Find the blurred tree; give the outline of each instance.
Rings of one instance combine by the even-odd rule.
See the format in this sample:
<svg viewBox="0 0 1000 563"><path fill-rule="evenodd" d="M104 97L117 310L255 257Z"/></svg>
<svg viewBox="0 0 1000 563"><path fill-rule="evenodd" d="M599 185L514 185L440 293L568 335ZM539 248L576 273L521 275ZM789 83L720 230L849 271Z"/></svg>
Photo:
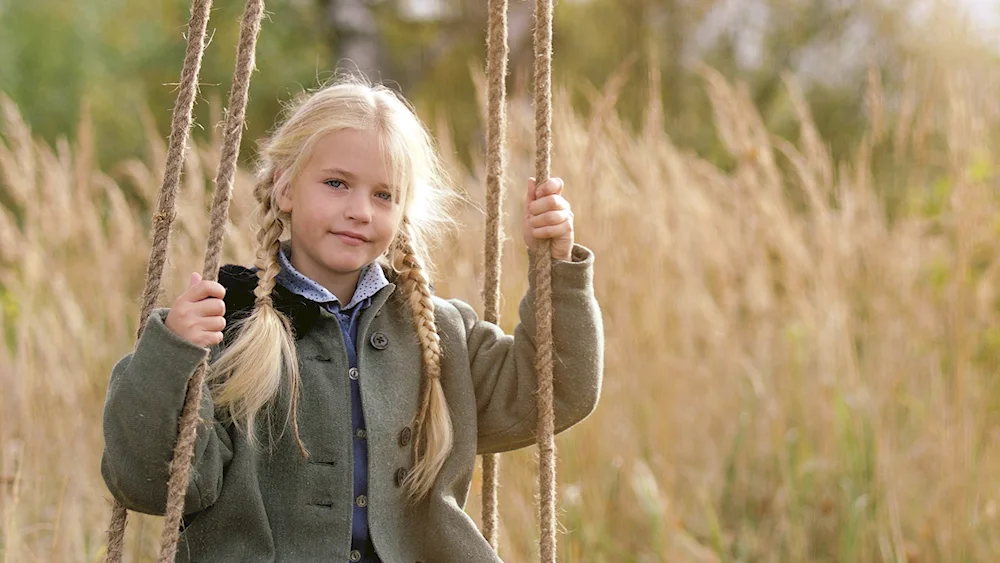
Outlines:
<svg viewBox="0 0 1000 563"><path fill-rule="evenodd" d="M556 8L554 69L557 84L571 87L576 102L584 109L608 78L630 61L617 109L638 125L650 102L649 70L655 65L662 76L663 96L658 102L668 131L678 144L725 164L728 159L715 136L710 109L697 70L702 63L717 68L730 78L744 81L771 129L780 135L795 136L797 124L780 76L790 70L801 80L820 129L838 158L849 154L865 126L864 97L867 67L875 64L889 100L900 89L907 60L938 56L928 29L913 18L913 0L566 0ZM145 133L136 117L147 106L165 136L184 47L182 39L190 0L103 0L82 6L69 0L0 1L0 90L12 96L37 133L48 139L73 132L84 98L92 109L103 162L112 163L143 150ZM270 129L282 102L328 78L338 66L363 69L375 79L402 89L429 123L447 123L459 146L480 152L482 132L470 69L484 69L486 10L483 0L268 0L269 15L258 45L258 69L251 90L245 155L252 156L253 141ZM224 100L228 91L242 2L218 3L212 14L213 39L203 65L201 101L195 108L202 138L213 126L205 99ZM510 2L511 89L514 96L530 91L532 1Z"/></svg>
<svg viewBox="0 0 1000 563"><path fill-rule="evenodd" d="M912 3L908 0L885 4L847 0L595 0L563 4L557 38L556 53L573 53L558 60L556 68L563 74L585 78L597 86L624 61L637 56L639 70L658 65L665 91L662 103L668 129L680 144L720 157L711 128L706 126L711 114L695 73L699 64L712 65L730 78L745 81L768 123L784 134L795 123L782 84L782 73L792 71L801 79L819 117L819 126L839 155L850 148L862 125L863 88L868 64L874 64L884 71L887 85L899 73L909 52L900 39L905 14ZM636 120L645 110L649 83L641 73L631 73L639 76L623 90L620 105L625 114Z"/></svg>
<svg viewBox="0 0 1000 563"><path fill-rule="evenodd" d="M370 1L363 0L320 0L327 23L327 35L333 57L350 60L352 65L365 74L371 76L384 68L386 58L377 20Z"/></svg>

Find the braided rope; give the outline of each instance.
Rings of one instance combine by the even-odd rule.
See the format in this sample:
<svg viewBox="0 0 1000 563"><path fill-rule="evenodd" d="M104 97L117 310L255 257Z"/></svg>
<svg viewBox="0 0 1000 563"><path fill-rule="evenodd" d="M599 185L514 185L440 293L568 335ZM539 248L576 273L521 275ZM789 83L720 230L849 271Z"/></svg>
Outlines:
<svg viewBox="0 0 1000 563"><path fill-rule="evenodd" d="M539 451L540 533L540 560L546 563L556 562L556 448L554 438L552 300L551 274L552 260L549 240L539 241L536 252L536 355L535 366L538 379L537 406L538 415L537 438ZM551 82L553 5L551 0L536 0L534 40L534 78L536 145L536 178L539 186L550 177L551 145Z"/></svg>
<svg viewBox="0 0 1000 563"><path fill-rule="evenodd" d="M174 108L163 179L158 196L157 209L152 218L152 244L148 264L136 340L140 337L147 321L158 299L170 236L171 227L176 215L176 201L189 131L192 123L192 113L204 49L206 32L212 0L193 0L188 27L186 52L182 67L180 85ZM105 561L109 563L120 563L123 557L124 541L128 515L125 507L115 499L112 505L112 512L107 533L107 545Z"/></svg>
<svg viewBox="0 0 1000 563"><path fill-rule="evenodd" d="M236 66L224 129L224 145L215 182L215 191L211 214L211 223L203 271L206 279L213 281L217 279L237 160L242 137L251 74L255 65L255 50L264 9L263 0L248 0L242 18ZM207 366L207 357L199 366L190 380L179 424L179 434L170 466L167 505L158 563L170 563L175 559L178 540L199 422L198 412L202 399L202 392Z"/></svg>
<svg viewBox="0 0 1000 563"><path fill-rule="evenodd" d="M486 267L486 276L484 280L484 321L499 324L499 309L502 247L502 203L504 196L505 141L506 123L505 98L505 80L507 72L508 46L507 0L489 0L489 21L487 41L488 114L487 135L487 220L484 258ZM498 550L499 540L498 488L499 482L499 454L488 454L483 456L482 508L483 534L494 550Z"/></svg>

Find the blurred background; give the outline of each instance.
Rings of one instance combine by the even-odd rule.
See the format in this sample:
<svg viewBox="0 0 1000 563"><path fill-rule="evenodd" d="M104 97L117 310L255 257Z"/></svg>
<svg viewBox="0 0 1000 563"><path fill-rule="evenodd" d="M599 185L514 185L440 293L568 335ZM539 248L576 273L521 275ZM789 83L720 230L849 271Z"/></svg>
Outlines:
<svg viewBox="0 0 1000 563"><path fill-rule="evenodd" d="M1000 130L998 3L994 0L564 0L555 6L553 174L565 178L580 241L597 253L595 282L608 334L602 403L591 417L559 438L560 560L585 562L900 561L1000 561L1000 372L1000 204L996 163ZM184 47L188 0L0 1L0 562L100 561L110 504L99 470L103 400L111 365L132 348L149 244L149 218L163 172L165 143ZM405 93L436 135L457 186L469 201L459 212L462 228L436 248L438 294L464 299L481 310L486 2L469 0L271 0L259 42L225 261L250 264L254 249L252 169L256 141L271 129L284 102L344 70L361 70ZM167 307L202 263L209 205L242 3L216 1L163 299ZM510 9L508 214L501 325L512 331L528 278L516 214L524 180L533 173L531 2L513 0ZM510 563L536 560L535 451L531 448L502 456L501 555ZM151 562L160 531L159 518L132 515L127 560ZM466 509L479 521L478 482Z"/></svg>

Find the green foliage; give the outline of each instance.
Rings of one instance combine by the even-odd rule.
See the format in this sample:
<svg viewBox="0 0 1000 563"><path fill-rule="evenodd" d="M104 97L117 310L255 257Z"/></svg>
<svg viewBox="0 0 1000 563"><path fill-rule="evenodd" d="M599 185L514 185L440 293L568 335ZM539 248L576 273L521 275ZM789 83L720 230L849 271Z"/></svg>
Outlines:
<svg viewBox="0 0 1000 563"><path fill-rule="evenodd" d="M184 37L190 2L186 0L162 0L151 2L108 0L87 3L85 7L69 0L39 0L14 3L0 11L0 67L0 90L12 97L37 135L50 141L74 135L83 100L88 101L97 127L101 161L106 165L136 155L146 136L138 116L149 109L165 139L185 48ZM303 87L312 87L325 68L326 59L312 6L290 0L275 0L268 3L270 15L258 45L257 70L251 89L247 139L255 139L271 127L281 100ZM242 2L218 3L212 13L209 32L212 40L202 65L200 97L196 106L196 119L203 129L193 133L204 137L212 126L206 99L225 100L231 80Z"/></svg>

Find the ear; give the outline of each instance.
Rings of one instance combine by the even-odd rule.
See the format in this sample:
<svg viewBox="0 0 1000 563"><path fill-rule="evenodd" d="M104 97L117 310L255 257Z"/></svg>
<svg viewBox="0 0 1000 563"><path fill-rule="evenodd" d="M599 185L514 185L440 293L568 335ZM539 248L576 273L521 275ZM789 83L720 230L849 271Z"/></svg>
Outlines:
<svg viewBox="0 0 1000 563"><path fill-rule="evenodd" d="M274 181L276 191L277 189L276 199L279 209L283 212L288 213L292 211L292 196L291 192L292 186L288 183L281 183L282 171L275 171L275 177Z"/></svg>

